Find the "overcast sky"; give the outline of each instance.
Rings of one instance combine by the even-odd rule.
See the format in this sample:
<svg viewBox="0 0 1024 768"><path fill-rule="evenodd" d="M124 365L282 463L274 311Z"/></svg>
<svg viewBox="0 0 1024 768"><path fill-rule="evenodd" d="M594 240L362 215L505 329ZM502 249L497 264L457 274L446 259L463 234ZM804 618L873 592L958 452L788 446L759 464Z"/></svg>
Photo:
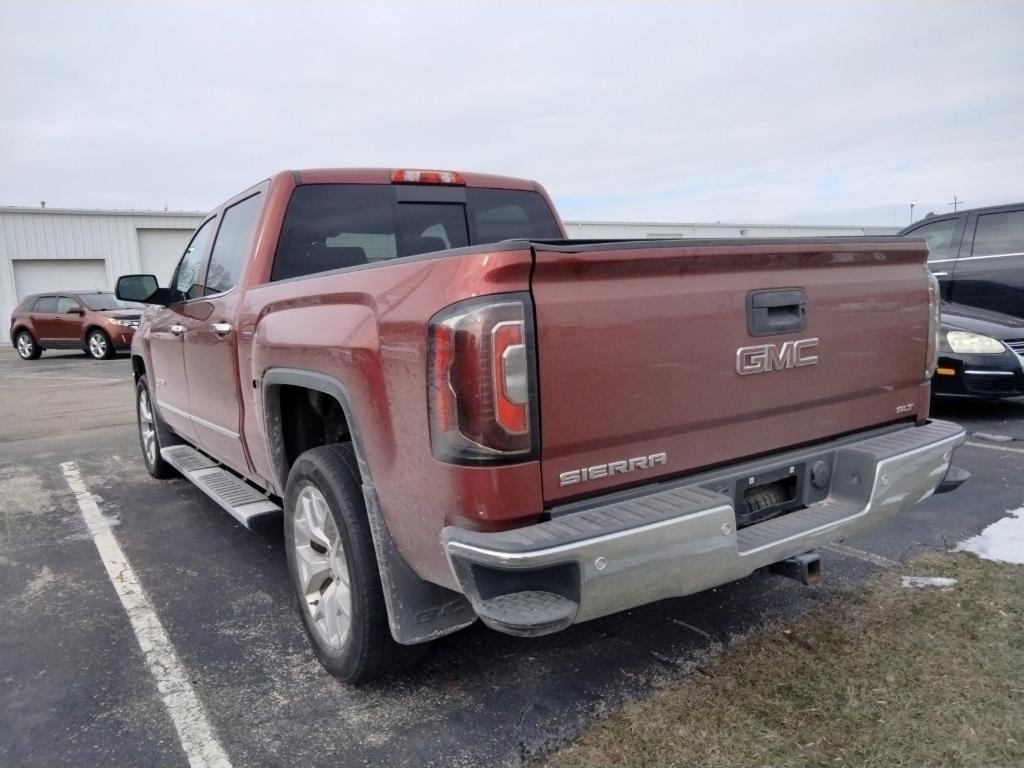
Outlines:
<svg viewBox="0 0 1024 768"><path fill-rule="evenodd" d="M914 198L918 214L945 210L954 193L970 206L1024 200L1024 2L848 2L453 3L150 3L0 1L0 205L207 209L279 169L324 166L438 167L533 177L548 187L564 218L664 221L768 221L905 224Z"/></svg>

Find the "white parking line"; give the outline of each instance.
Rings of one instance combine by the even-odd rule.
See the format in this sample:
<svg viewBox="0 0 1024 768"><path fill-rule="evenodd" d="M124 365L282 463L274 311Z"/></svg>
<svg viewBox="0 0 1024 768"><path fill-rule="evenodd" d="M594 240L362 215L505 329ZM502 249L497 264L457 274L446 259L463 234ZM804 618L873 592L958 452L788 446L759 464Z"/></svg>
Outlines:
<svg viewBox="0 0 1024 768"><path fill-rule="evenodd" d="M188 676L140 582L83 480L75 461L60 464L70 490L75 494L78 505L111 581L124 607L146 662L177 731L178 736L191 768L231 768L230 761L219 742L189 681Z"/></svg>
<svg viewBox="0 0 1024 768"><path fill-rule="evenodd" d="M1024 454L1024 449L992 444L973 441L966 441L964 444L968 446L1008 452Z"/></svg>
<svg viewBox="0 0 1024 768"><path fill-rule="evenodd" d="M898 562L882 556L842 544L837 543L826 545L822 548L844 555L883 567L890 568L900 566Z"/></svg>

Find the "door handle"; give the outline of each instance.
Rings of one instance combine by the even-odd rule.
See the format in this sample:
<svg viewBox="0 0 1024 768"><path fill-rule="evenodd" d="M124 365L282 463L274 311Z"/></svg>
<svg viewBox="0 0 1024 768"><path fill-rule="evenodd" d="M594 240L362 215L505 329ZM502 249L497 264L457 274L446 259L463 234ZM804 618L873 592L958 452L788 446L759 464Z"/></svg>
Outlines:
<svg viewBox="0 0 1024 768"><path fill-rule="evenodd" d="M210 324L210 330L219 336L224 336L231 332L231 324L226 322L219 322Z"/></svg>
<svg viewBox="0 0 1024 768"><path fill-rule="evenodd" d="M181 335L185 330L185 326L178 324L174 324L169 327L169 331L176 336Z"/></svg>

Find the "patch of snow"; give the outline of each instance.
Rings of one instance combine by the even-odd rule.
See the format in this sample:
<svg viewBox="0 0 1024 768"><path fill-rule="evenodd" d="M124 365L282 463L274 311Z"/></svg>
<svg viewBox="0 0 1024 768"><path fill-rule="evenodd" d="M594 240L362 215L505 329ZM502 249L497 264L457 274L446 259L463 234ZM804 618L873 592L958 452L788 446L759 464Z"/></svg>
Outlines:
<svg viewBox="0 0 1024 768"><path fill-rule="evenodd" d="M1000 562L1016 564L1024 564L1024 506L1008 511L1008 516L986 527L981 533L958 544L954 551L966 551L971 552L984 559Z"/></svg>
<svg viewBox="0 0 1024 768"><path fill-rule="evenodd" d="M917 588L936 587L944 591L952 589L958 583L956 579L944 577L916 576L902 576L902 588Z"/></svg>

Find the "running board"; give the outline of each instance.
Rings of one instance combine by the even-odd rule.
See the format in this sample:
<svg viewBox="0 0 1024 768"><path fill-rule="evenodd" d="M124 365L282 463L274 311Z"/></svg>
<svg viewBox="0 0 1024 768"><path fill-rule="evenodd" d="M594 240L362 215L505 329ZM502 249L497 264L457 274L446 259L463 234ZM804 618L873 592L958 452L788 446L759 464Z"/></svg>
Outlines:
<svg viewBox="0 0 1024 768"><path fill-rule="evenodd" d="M254 519L281 512L281 508L233 473L223 468L206 456L190 446L178 445L161 449L162 458L247 528L251 528Z"/></svg>

